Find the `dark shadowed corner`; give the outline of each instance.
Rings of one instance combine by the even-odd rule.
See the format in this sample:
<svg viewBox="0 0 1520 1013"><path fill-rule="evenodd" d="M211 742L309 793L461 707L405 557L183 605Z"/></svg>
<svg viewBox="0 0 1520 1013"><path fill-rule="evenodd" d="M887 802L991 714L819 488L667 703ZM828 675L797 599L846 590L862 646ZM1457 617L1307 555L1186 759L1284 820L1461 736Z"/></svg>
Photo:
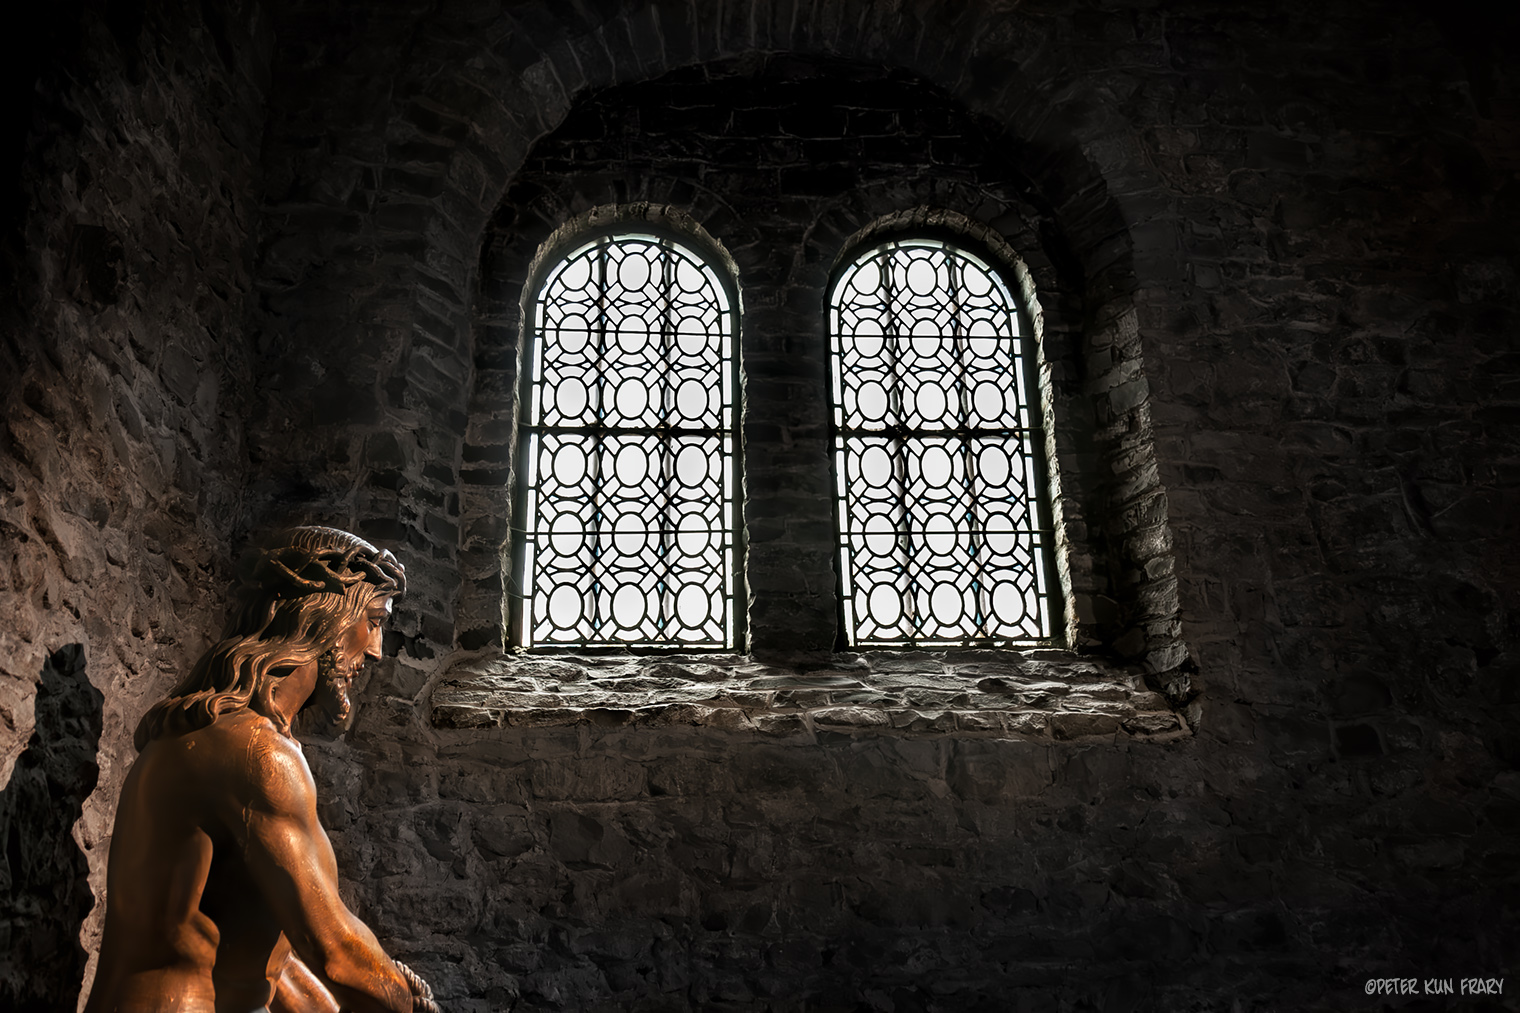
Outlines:
<svg viewBox="0 0 1520 1013"><path fill-rule="evenodd" d="M70 644L53 653L44 664L35 699L35 729L0 797L0 962L0 1008L21 1013L43 1013L75 1007L87 956L79 941L80 926L94 902L88 882L88 862L71 834L86 799L95 788L99 772L96 755L102 728L103 695L87 679L84 645Z"/></svg>

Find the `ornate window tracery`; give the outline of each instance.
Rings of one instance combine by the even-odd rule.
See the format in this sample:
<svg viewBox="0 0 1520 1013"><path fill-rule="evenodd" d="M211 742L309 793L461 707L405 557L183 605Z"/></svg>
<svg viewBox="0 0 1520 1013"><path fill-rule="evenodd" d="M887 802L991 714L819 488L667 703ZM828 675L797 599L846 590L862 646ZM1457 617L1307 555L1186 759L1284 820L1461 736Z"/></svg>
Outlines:
<svg viewBox="0 0 1520 1013"><path fill-rule="evenodd" d="M965 249L932 239L911 238L877 244L850 261L829 291L831 399L843 632L850 646L1012 645L1051 642L1061 613L1053 604L1052 528L1045 493L1044 437L1033 350L1020 304L993 266Z"/></svg>
<svg viewBox="0 0 1520 1013"><path fill-rule="evenodd" d="M742 611L734 606L742 583L738 543L740 467L736 436L736 299L725 273L690 244L650 232L624 231L584 241L551 266L528 306L520 421L518 517L523 519L515 562L514 631L520 646L733 648L742 642Z"/></svg>

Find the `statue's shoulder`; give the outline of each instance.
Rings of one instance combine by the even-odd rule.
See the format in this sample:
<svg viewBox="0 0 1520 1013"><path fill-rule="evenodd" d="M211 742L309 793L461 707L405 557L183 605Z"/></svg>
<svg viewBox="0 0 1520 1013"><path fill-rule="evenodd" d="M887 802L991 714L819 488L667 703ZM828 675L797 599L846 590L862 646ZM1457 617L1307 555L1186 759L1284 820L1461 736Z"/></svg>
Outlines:
<svg viewBox="0 0 1520 1013"><path fill-rule="evenodd" d="M247 802L263 799L270 801L300 797L311 782L311 776L299 744L281 732L269 719L249 709L220 716L210 724L173 740L161 740L154 743L155 752L172 752L174 765L191 772L197 781Z"/></svg>
<svg viewBox="0 0 1520 1013"><path fill-rule="evenodd" d="M249 709L241 709L231 713L220 715L211 723L184 736L186 743L195 743L192 749L205 747L214 753L230 755L243 752L252 747L260 746L268 740L280 737L278 731L269 719Z"/></svg>
<svg viewBox="0 0 1520 1013"><path fill-rule="evenodd" d="M314 791L313 779L299 743L279 730L269 719L251 713L228 732L245 742L244 774L252 794L279 808L291 805L302 805Z"/></svg>
<svg viewBox="0 0 1520 1013"><path fill-rule="evenodd" d="M251 742L263 737L264 730L274 731L273 724L263 717L245 709L229 714L220 715L210 723L187 731L159 735L147 743L142 752L143 757L204 770L211 776L226 776L217 771L245 754Z"/></svg>

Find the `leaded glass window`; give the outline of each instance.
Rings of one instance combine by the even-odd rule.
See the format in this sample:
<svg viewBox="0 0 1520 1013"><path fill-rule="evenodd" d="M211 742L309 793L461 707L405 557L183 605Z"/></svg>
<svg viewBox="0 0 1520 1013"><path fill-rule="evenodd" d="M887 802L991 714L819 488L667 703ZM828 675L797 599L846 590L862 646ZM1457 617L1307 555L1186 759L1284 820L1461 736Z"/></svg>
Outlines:
<svg viewBox="0 0 1520 1013"><path fill-rule="evenodd" d="M739 584L736 439L735 301L723 275L691 247L661 235L623 233L598 238L574 249L550 269L529 308L521 424L519 514L525 523L515 576L524 592L514 616L518 642L522 646L732 648L741 641L735 591Z"/></svg>
<svg viewBox="0 0 1520 1013"><path fill-rule="evenodd" d="M1044 445L1031 342L1022 330L1020 305L996 270L966 250L933 240L911 239L877 245L847 265L830 292L832 412L843 620L847 641L857 646L1037 643L1053 637L1051 533L1043 498Z"/></svg>

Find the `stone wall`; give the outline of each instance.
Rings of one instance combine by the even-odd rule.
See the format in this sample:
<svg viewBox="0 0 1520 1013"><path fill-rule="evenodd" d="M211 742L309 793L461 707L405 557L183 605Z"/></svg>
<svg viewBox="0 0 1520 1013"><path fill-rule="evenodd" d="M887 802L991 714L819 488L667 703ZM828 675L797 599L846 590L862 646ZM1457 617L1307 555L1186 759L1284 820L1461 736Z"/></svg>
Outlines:
<svg viewBox="0 0 1520 1013"><path fill-rule="evenodd" d="M416 580L348 732L307 746L351 903L390 947L434 981L447 1009L1378 1010L1368 977L1513 976L1520 744L1516 736L1517 492L1520 148L1508 24L1476 7L1327 1L1278 4L815 0L355 4L290 0L267 29L250 8L119 8L80 17L82 72L49 85L24 177L30 202L17 306L7 324L4 482L7 757L20 752L44 656L77 641L105 698L99 788L76 832L98 870L104 801L119 780L129 724L213 627L229 552L247 531L294 519L337 521L395 548ZM495 255L608 195L711 208L743 195L638 189L705 170L655 164L690 137L646 128L687 115L654 95L666 75L718 73L736 92L760 70L796 84L821 65L916 82L958 126L908 159L914 128L895 120L891 162L862 149L814 171L934 182L1001 168L1023 223L1014 229L1093 427L1068 462L1094 484L1134 492L1133 517L1102 496L1077 519L1137 541L1095 552L1095 577L1116 604L1142 579L1175 589L1182 630L1142 629L1189 648L1191 709L1181 714L1147 682L1147 653L1098 636L1089 656L861 657L771 643L765 658L517 659L486 636L502 518L476 509L500 440L484 437L515 347ZM757 305L753 351L780 369L808 355L794 308ZM621 148L545 155L595 108L640 114ZM798 141L843 102L832 84L778 105L765 137ZM765 269L765 232L805 230L806 209L779 203L751 225L755 265ZM826 559L826 532L782 531L798 558ZM818 649L826 607L793 595L798 623ZM528 181L549 197L547 220L516 219ZM810 247L820 258L879 211L873 206ZM247 205L266 95L258 228ZM249 288L260 294L249 341L238 338ZM1520 1009L1514 994L1465 1009ZM784 384L755 395L782 411ZM730 154L731 172L772 163Z"/></svg>
<svg viewBox="0 0 1520 1013"><path fill-rule="evenodd" d="M269 143L297 204L270 206L282 300L264 327L311 338L353 364L351 417L296 422L290 444L340 476L303 502L397 540L404 560L428 574L422 601L402 607L400 657L379 666L348 736L310 747L352 901L457 1009L1372 1009L1367 977L1506 974L1520 796L1515 714L1515 362L1506 336L1516 323L1515 93L1490 25L1373 4L896 4L821 2L386 7L384 15L295 6L303 35L277 71L301 82L293 119ZM510 256L593 204L648 199L686 209L762 276L802 277L875 212L767 263L769 235L806 232L808 194L760 179L790 146L798 180L836 175L836 194L891 167L906 191L1000 166L1029 212L1018 252L1046 274L1040 296L1075 360L1069 380L1092 402L1092 446L1154 436L1155 455L1095 481L1167 492L1079 519L1106 530L1169 535L1198 698L1185 723L1101 637L1091 658L886 659L771 650L764 659L517 659L497 652L503 514L483 507L509 475L514 326ZM841 109L890 104L883 89L849 101L810 71L824 63L924 82L961 124L910 159L903 120L869 145L846 128L812 140L860 147L836 159L806 142ZM807 313L779 299L749 307L750 352L810 384ZM1112 545L1096 555L1114 592L1172 571ZM827 559L826 535L796 527L777 561ZM802 96L765 110L741 82L766 72ZM828 606L793 598L800 631L826 641ZM761 409L790 403L781 382L752 394ZM289 509L275 477L259 503ZM739 121L773 116L774 126L740 136ZM273 423L290 413L283 394L266 399ZM672 71L688 99L658 91Z"/></svg>
<svg viewBox="0 0 1520 1013"><path fill-rule="evenodd" d="M500 618L516 434L520 305L534 255L557 228L572 228L588 209L677 207L700 222L733 261L741 300L745 560L749 646L755 652L832 649L839 632L826 369L826 291L831 272L876 232L950 238L999 262L1014 288L1025 287L1057 465L1052 471L1069 626L1060 642L1092 649L1120 643L1161 677L1186 659L1177 644L1175 585L1166 535L1123 520L1164 514L1164 495L1155 478L1144 389L1134 389L1139 364L1098 363L1113 345L1101 320L1126 315L1123 294L1089 303L1088 292L1102 283L1079 266L1096 237L1065 230L1060 215L1017 168L1018 155L994 123L980 122L934 87L899 70L792 56L740 58L682 71L589 98L534 148L493 218L485 237L475 346L476 382L461 474L464 570L482 572L465 586L457 621L460 647L506 646ZM1127 444L1101 438L1109 428L1128 432Z"/></svg>
<svg viewBox="0 0 1520 1013"><path fill-rule="evenodd" d="M139 715L183 673L219 627L228 560L245 524L243 426L250 369L243 322L252 285L259 149L272 38L260 5L163 2L49 6L36 34L7 32L9 111L21 120L7 150L4 253L7 287L0 319L0 654L0 786L25 746L30 765L45 770L46 752L67 747L51 737L28 746L43 663L67 644L81 644L82 660L68 674L104 692L103 732L97 724L99 782L73 834L89 858L90 881L99 896L116 793L132 757L131 734ZM40 896L73 897L79 870L59 850L58 865L37 862L13 883ZM50 964L28 962L48 988L78 989L78 981L54 982ZM40 836L22 852L43 841L50 829L29 819L17 823ZM99 931L98 911L84 931L91 949Z"/></svg>

